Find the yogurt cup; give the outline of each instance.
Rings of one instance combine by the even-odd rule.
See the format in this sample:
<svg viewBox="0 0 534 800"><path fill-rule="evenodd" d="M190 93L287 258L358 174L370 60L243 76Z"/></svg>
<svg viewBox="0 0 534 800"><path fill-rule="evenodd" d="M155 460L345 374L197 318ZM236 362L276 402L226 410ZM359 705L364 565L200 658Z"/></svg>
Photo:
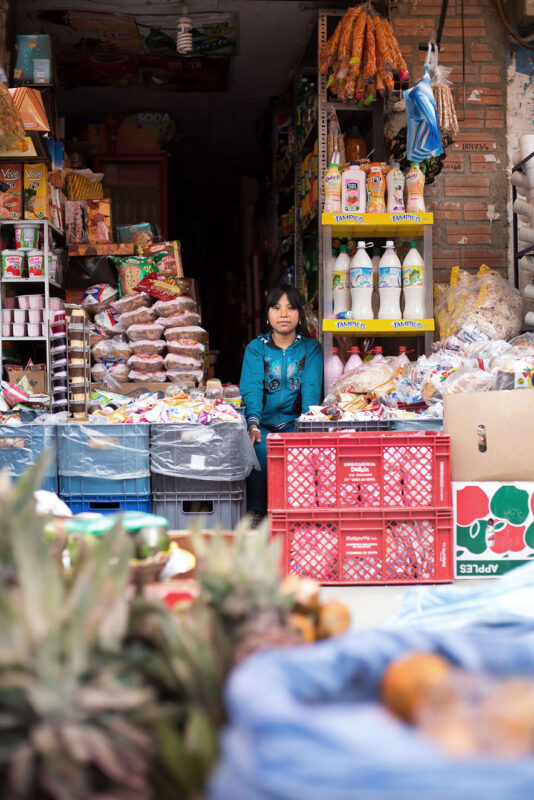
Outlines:
<svg viewBox="0 0 534 800"><path fill-rule="evenodd" d="M2 323L9 323L13 322L13 309L3 308L2 309L0 313L0 316Z"/></svg>
<svg viewBox="0 0 534 800"><path fill-rule="evenodd" d="M14 309L12 313L14 323L23 323L27 321L27 311L23 309Z"/></svg>
<svg viewBox="0 0 534 800"><path fill-rule="evenodd" d="M2 276L6 278L11 277L23 277L24 261L24 253L14 250L3 250L1 255L2 271Z"/></svg>
<svg viewBox="0 0 534 800"><path fill-rule="evenodd" d="M22 337L26 336L26 323L14 323L12 326L12 337Z"/></svg>
<svg viewBox="0 0 534 800"><path fill-rule="evenodd" d="M16 249L25 249L34 250L38 248L39 240L39 234L41 226L39 223L22 221L15 225L15 235Z"/></svg>
<svg viewBox="0 0 534 800"><path fill-rule="evenodd" d="M33 323L42 323L43 319L43 311L38 309L37 310L33 309L29 309L26 313L27 313L28 322Z"/></svg>
<svg viewBox="0 0 534 800"><path fill-rule="evenodd" d="M44 296L40 295L19 295L17 299L18 301L18 307L21 309L44 309Z"/></svg>
<svg viewBox="0 0 534 800"><path fill-rule="evenodd" d="M17 298L15 297L5 297L2 304L4 309L13 309L17 307Z"/></svg>
<svg viewBox="0 0 534 800"><path fill-rule="evenodd" d="M26 259L28 274L29 278L44 277L45 273L44 266L44 252L37 250L31 250L26 253Z"/></svg>
<svg viewBox="0 0 534 800"><path fill-rule="evenodd" d="M41 335L42 327L41 323L27 323L27 335L30 337L38 337Z"/></svg>
<svg viewBox="0 0 534 800"><path fill-rule="evenodd" d="M49 334L48 333L47 327L48 329L47 323L43 322L42 325L42 336L45 337Z"/></svg>
<svg viewBox="0 0 534 800"><path fill-rule="evenodd" d="M59 311L63 309L64 307L64 301L60 298L54 296L49 298L49 306L50 310Z"/></svg>
<svg viewBox="0 0 534 800"><path fill-rule="evenodd" d="M12 327L11 323L7 323L3 322L2 325L2 336L5 337L9 338L12 334Z"/></svg>

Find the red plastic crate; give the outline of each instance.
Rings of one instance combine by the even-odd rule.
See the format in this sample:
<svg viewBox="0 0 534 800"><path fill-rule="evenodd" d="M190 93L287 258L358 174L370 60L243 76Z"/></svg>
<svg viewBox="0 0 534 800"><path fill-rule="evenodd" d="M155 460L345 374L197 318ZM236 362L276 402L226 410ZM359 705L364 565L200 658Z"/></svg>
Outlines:
<svg viewBox="0 0 534 800"><path fill-rule="evenodd" d="M304 433L274 434L268 436L268 499L269 511L298 509L385 508L452 507L452 500L450 465L450 436L428 431L412 432L361 433L350 431L342 431L337 433Z"/></svg>
<svg viewBox="0 0 534 800"><path fill-rule="evenodd" d="M335 511L275 512L271 514L271 539L281 541L281 566L284 574L311 578L323 584L366 585L376 584L439 583L450 582L453 578L453 517L451 509L430 509L377 511L339 510Z"/></svg>

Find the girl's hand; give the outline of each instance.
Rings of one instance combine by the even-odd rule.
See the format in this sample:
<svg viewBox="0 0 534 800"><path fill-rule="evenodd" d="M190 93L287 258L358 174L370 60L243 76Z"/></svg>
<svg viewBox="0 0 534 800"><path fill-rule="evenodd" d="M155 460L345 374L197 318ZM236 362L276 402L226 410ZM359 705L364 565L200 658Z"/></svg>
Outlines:
<svg viewBox="0 0 534 800"><path fill-rule="evenodd" d="M251 428L249 431L249 435L252 445L257 444L255 443L260 443L262 438L261 431L257 428Z"/></svg>

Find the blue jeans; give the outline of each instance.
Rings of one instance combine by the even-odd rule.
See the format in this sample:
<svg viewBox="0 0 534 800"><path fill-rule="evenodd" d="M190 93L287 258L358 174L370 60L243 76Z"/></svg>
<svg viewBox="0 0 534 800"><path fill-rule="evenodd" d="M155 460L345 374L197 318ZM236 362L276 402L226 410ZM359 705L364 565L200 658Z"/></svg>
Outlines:
<svg viewBox="0 0 534 800"><path fill-rule="evenodd" d="M267 512L267 436L273 432L263 427L260 427L262 437L261 442L254 445L255 452L262 471L252 470L247 479L247 507L248 511L265 515ZM284 432L285 433L294 431L294 424L290 424Z"/></svg>

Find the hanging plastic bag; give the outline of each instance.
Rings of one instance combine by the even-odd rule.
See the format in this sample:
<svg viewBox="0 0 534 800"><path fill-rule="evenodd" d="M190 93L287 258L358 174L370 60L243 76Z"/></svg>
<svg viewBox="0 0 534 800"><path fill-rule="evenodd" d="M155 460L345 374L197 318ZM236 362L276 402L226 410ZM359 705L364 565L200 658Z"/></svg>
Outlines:
<svg viewBox="0 0 534 800"><path fill-rule="evenodd" d="M436 105L431 84L429 63L432 50L431 44L429 44L429 51L425 65L423 78L418 81L415 86L403 92L406 107L407 129L407 151L406 156L409 161L421 162L428 158L440 155L443 151L439 127Z"/></svg>
<svg viewBox="0 0 534 800"><path fill-rule="evenodd" d="M435 51L435 61L434 70L430 65L431 82L437 110L439 128L442 134L454 141L459 131L459 126L451 89L452 83L449 79L452 68L442 66L438 64L437 49Z"/></svg>

